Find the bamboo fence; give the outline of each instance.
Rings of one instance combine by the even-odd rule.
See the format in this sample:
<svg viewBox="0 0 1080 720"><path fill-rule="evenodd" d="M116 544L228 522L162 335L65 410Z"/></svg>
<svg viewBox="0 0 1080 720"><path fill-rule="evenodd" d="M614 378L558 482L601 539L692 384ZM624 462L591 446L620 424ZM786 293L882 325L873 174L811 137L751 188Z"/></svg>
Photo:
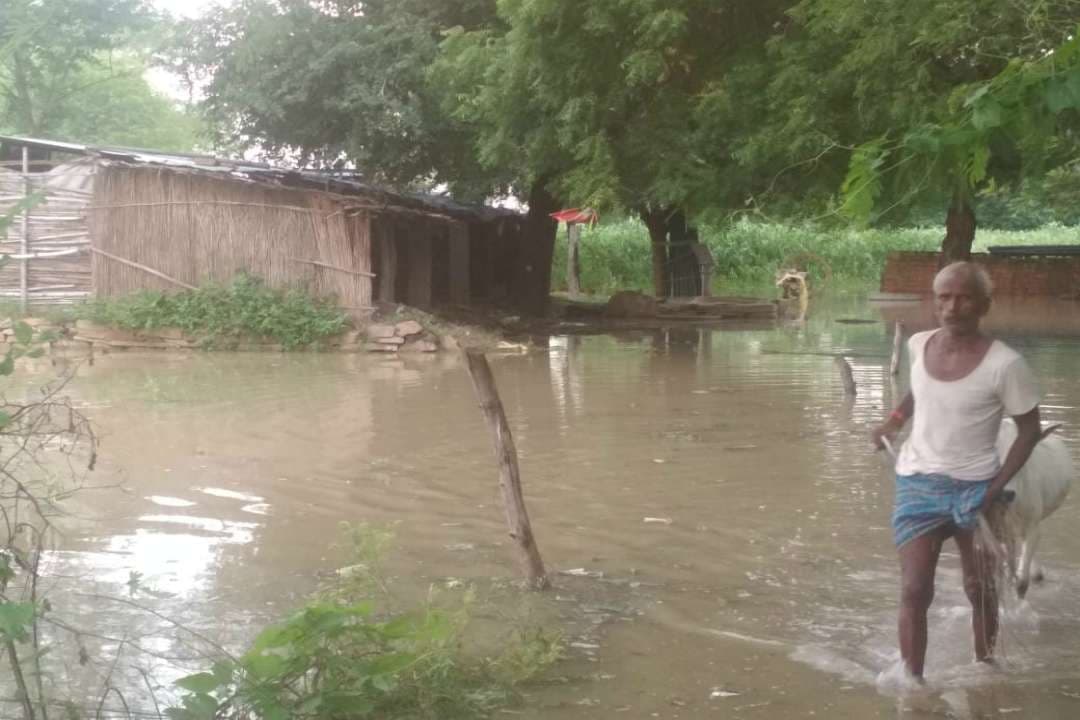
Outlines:
<svg viewBox="0 0 1080 720"><path fill-rule="evenodd" d="M45 172L36 172L25 153L22 162L4 163L0 170L0 215L6 215L20 208L25 208L13 216L5 236L0 237L0 251L7 259L0 268L0 300L17 302L24 308L52 304L70 304L87 298L92 290L89 257L91 242L84 209L90 204L95 165L88 159L65 164Z"/></svg>

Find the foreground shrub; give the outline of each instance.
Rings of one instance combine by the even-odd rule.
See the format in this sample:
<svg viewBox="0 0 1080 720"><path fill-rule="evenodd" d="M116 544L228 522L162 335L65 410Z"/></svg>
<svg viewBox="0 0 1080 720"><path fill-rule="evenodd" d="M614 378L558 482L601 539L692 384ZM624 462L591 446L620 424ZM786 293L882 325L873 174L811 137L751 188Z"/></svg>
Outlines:
<svg viewBox="0 0 1080 720"><path fill-rule="evenodd" d="M486 717L519 700L517 687L555 662L561 655L560 637L530 626L516 625L499 643L493 658L464 646L474 597L472 590L464 591L459 603L443 602L434 590L420 609L377 613L374 598L390 609L397 605L384 577L382 559L394 536L387 528L344 524L343 545L354 562L337 573L337 578L290 618L263 630L243 656L219 660L209 671L185 677L175 683L186 692L179 705L165 711L170 720L412 720L447 720Z"/></svg>
<svg viewBox="0 0 1080 720"><path fill-rule="evenodd" d="M319 300L300 290L277 290L269 288L258 279L247 275L239 275L228 284L208 284L196 290L173 293L142 291L125 297L94 300L79 309L78 315L97 323L132 331L142 331L173 327L182 329L186 334L201 338L206 346L222 347L246 338L257 337L271 338L289 350L315 344L345 330L349 324L348 316L328 302Z"/></svg>

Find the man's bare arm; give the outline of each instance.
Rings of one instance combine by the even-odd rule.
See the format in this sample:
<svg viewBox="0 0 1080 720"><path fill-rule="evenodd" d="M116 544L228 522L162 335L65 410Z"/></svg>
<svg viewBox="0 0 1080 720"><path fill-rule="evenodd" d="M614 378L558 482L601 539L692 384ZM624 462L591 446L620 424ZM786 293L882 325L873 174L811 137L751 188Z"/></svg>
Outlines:
<svg viewBox="0 0 1080 720"><path fill-rule="evenodd" d="M883 437L890 436L900 431L914 412L914 397L909 390L898 406L892 412L887 420L872 431L871 435L874 445L879 449L884 449Z"/></svg>
<svg viewBox="0 0 1080 720"><path fill-rule="evenodd" d="M981 511L985 512L996 499L1007 484L1023 466L1030 456L1034 448L1041 438L1041 422L1039 408L1037 406L1025 414L1012 417L1017 425L1018 433L1015 441L1009 450L1000 470L993 480L987 492L986 498L982 504Z"/></svg>

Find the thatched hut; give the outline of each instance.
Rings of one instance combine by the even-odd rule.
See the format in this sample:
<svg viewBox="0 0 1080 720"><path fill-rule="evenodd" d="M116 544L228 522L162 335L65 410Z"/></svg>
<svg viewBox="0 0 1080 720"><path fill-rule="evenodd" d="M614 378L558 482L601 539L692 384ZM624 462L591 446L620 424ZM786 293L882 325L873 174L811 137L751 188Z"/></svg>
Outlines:
<svg viewBox="0 0 1080 720"><path fill-rule="evenodd" d="M206 156L99 147L0 135L0 215L17 210L29 193L36 197L28 212L16 214L0 247L12 261L0 270L0 296L33 305L77 302L88 297L110 297L148 288L174 289L227 280L241 271L256 275L273 287L305 287L320 296L333 296L340 305L360 317L374 309L376 302L402 303L424 308L452 305L494 304L532 313L543 311L549 292L552 243L544 233L531 232L525 216L511 210L462 205L440 197L389 192L339 174L291 170Z"/></svg>

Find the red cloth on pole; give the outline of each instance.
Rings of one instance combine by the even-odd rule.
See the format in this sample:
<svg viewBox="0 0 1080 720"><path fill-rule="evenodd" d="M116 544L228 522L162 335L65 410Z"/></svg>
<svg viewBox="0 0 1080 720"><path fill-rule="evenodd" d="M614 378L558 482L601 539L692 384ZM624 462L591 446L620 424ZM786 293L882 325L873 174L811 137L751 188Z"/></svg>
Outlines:
<svg viewBox="0 0 1080 720"><path fill-rule="evenodd" d="M563 222L567 224L595 224L598 220L598 215L594 210L587 208L584 209L573 208L566 209L550 214L552 218L559 222Z"/></svg>

